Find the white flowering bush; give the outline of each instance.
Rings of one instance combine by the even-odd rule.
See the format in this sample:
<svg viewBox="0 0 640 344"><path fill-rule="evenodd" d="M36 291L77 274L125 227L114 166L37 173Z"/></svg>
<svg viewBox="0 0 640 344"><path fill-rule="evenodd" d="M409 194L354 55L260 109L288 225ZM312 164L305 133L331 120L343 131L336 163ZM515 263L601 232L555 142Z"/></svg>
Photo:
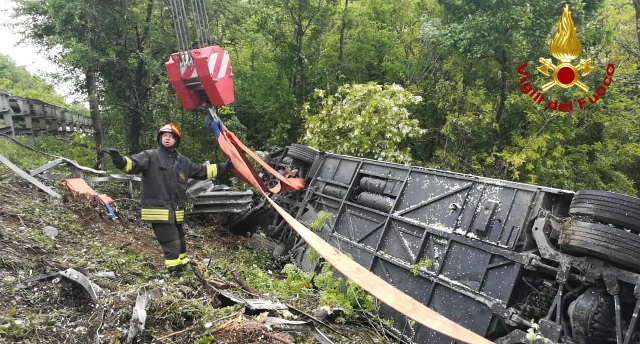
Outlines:
<svg viewBox="0 0 640 344"><path fill-rule="evenodd" d="M400 163L410 163L412 160L409 148L401 148L401 143L408 138L415 138L424 134L426 130L419 128L418 120L410 118L410 114L406 107L421 102L423 98L414 95L397 84L387 85L380 85L373 83L351 84L341 86L334 95L327 96L323 90L316 90L314 94L319 106L313 109L307 102L303 108L304 132L303 143L321 150L335 153Z"/></svg>

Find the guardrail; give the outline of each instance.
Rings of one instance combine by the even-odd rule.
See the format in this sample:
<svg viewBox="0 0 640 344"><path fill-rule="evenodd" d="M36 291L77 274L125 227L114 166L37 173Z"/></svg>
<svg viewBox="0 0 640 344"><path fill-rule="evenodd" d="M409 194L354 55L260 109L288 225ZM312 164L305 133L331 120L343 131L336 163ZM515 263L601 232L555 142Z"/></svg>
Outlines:
<svg viewBox="0 0 640 344"><path fill-rule="evenodd" d="M250 190L240 191L232 190L228 185L216 185L210 180L191 180L188 185L187 194L193 206L189 211L190 214L210 214L214 213L235 214L240 214L248 212L251 208L253 200L253 192Z"/></svg>
<svg viewBox="0 0 640 344"><path fill-rule="evenodd" d="M11 136L13 139L18 135L28 135L32 144L35 142L35 136L41 133L77 132L90 133L94 132L91 119L65 109L58 106L46 103L39 100L14 96L4 91L0 91L0 113L4 122L0 129L0 133Z"/></svg>

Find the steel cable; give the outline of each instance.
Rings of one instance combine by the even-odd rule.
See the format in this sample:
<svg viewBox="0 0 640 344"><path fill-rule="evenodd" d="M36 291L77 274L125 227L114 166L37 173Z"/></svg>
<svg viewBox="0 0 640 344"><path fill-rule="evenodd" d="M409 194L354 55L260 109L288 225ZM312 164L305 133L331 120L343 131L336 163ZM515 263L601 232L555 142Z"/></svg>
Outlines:
<svg viewBox="0 0 640 344"><path fill-rule="evenodd" d="M203 19L204 25L203 23L203 28L205 32L205 40L208 46L213 44L212 43L209 28L209 21L207 11L204 2L204 0L200 0L202 3L202 13Z"/></svg>
<svg viewBox="0 0 640 344"><path fill-rule="evenodd" d="M202 34L201 30L200 11L199 7L200 3L196 0L192 1L192 11L194 24L194 28L197 44L198 42L198 48L202 48L203 46Z"/></svg>
<svg viewBox="0 0 640 344"><path fill-rule="evenodd" d="M180 65L183 66L192 64L191 58L188 52L189 50L189 29L187 23L187 19L186 12L183 0L170 0L171 7L171 11L174 18L173 19L174 29L176 33L176 40L177 40L180 57Z"/></svg>
<svg viewBox="0 0 640 344"><path fill-rule="evenodd" d="M196 28L198 32L198 41L200 44L200 48L211 45L209 34L208 18L206 8L203 0L194 0L193 3L194 20L196 21Z"/></svg>

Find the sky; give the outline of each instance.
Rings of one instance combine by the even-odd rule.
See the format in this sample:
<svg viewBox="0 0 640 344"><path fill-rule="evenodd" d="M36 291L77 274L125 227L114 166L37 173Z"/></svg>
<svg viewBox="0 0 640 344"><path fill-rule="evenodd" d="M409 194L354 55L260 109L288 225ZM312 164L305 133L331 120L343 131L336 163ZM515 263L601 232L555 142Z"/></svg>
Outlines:
<svg viewBox="0 0 640 344"><path fill-rule="evenodd" d="M67 83L54 82L48 75L51 73L60 73L61 71L53 62L49 60L40 52L38 48L27 43L19 43L21 39L20 35L16 33L14 28L11 27L12 18L14 2L10 0L0 0L0 54L7 55L19 66L25 67L32 75L36 75L43 78L54 85L57 93L63 97L67 103L74 101L82 101L82 97L78 95L73 94L71 85Z"/></svg>

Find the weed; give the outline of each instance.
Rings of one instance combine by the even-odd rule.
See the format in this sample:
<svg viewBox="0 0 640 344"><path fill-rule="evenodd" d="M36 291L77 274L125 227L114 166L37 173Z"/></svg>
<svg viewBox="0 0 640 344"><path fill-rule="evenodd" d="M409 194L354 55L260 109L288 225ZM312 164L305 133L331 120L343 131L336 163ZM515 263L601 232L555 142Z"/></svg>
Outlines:
<svg viewBox="0 0 640 344"><path fill-rule="evenodd" d="M320 305L335 308L340 308L344 309L347 320L352 320L355 315L355 310L361 310L366 313L376 311L377 309L377 304L374 298L364 290L352 281L339 277L337 272L328 264L324 264L319 274L314 279L315 284L323 291L319 301Z"/></svg>
<svg viewBox="0 0 640 344"><path fill-rule="evenodd" d="M286 264L282 270L286 277L284 281L280 284L280 288L283 293L296 293L307 292L313 289L312 279L313 275L310 273L306 273L302 271L292 264Z"/></svg>
<svg viewBox="0 0 640 344"><path fill-rule="evenodd" d="M316 220L315 218L309 226L309 227L312 231L316 232L320 231L323 225L328 222L332 218L333 214L325 211L320 211L317 215Z"/></svg>
<svg viewBox="0 0 640 344"><path fill-rule="evenodd" d="M17 317L15 307L4 317L0 317L0 337L15 340L20 340L25 338L38 326L47 322L47 315L27 313L22 317Z"/></svg>
<svg viewBox="0 0 640 344"><path fill-rule="evenodd" d="M538 324L533 320L531 320L531 322L532 326L527 330L526 339L529 343L550 344L554 343L553 342L546 338L542 336L539 330L539 324Z"/></svg>
<svg viewBox="0 0 640 344"><path fill-rule="evenodd" d="M306 252L307 257L312 261L316 263L320 262L321 257L319 253L312 248L310 246Z"/></svg>
<svg viewBox="0 0 640 344"><path fill-rule="evenodd" d="M424 268L426 269L430 269L433 265L434 264L433 260L429 259L430 258L426 258L415 264L411 265L411 272L416 276L418 275L420 270Z"/></svg>

